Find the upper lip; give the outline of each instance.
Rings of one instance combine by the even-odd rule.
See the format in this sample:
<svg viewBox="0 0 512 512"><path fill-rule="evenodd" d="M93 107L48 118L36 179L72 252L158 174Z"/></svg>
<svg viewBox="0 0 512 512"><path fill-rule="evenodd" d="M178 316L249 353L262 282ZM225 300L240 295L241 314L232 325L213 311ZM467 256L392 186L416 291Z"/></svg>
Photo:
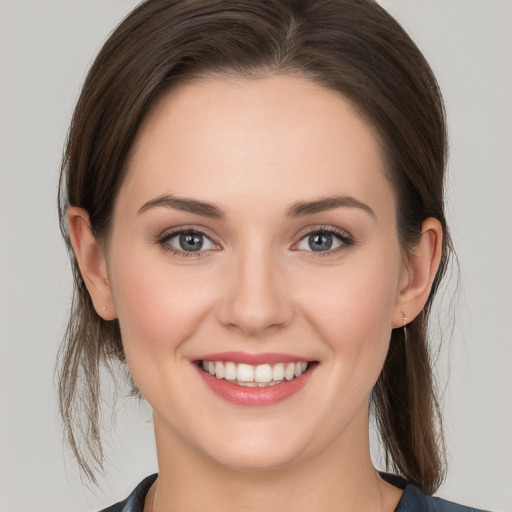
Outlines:
<svg viewBox="0 0 512 512"><path fill-rule="evenodd" d="M270 364L296 362L310 362L313 360L296 355L291 354L267 352L257 354L238 351L231 351L229 352L223 352L207 354L193 359L196 361L212 361L233 362L239 364L247 364L251 365Z"/></svg>

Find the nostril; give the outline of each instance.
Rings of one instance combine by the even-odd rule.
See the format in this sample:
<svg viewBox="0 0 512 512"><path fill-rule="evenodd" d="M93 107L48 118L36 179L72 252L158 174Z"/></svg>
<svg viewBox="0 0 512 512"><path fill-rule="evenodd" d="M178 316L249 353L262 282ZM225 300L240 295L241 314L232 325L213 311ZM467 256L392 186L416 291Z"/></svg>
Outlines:
<svg viewBox="0 0 512 512"><path fill-rule="evenodd" d="M234 305L227 305L219 311L218 318L221 323L226 327L234 330L238 330L249 336L255 336L285 327L289 324L293 316L293 311L284 304L266 309L251 307L238 303Z"/></svg>

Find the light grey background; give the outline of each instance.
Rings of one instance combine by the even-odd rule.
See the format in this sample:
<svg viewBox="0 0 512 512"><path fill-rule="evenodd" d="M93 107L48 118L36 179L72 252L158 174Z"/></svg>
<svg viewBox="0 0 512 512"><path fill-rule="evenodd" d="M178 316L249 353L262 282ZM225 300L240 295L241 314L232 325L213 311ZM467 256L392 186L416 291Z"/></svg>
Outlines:
<svg viewBox="0 0 512 512"><path fill-rule="evenodd" d="M70 294L70 274L64 247L57 228L56 207L56 183L61 152L72 110L85 72L105 37L137 2L133 0L0 0L0 512L24 512L95 511L124 497L141 478L157 469L149 407L129 399L120 402L117 428L111 435L107 472L100 489L83 487L71 457L62 448L53 380L53 365L65 322ZM450 377L446 393L445 421L450 455L449 477L438 494L461 502L498 511L512 511L512 140L512 2L508 0L381 0L383 4L404 24L431 62L445 94L450 127L451 154L449 192L449 214L462 272L462 291L456 310L456 322L450 348L443 351L440 363L441 380L445 382L449 361ZM446 300L439 317L447 317L450 300Z"/></svg>

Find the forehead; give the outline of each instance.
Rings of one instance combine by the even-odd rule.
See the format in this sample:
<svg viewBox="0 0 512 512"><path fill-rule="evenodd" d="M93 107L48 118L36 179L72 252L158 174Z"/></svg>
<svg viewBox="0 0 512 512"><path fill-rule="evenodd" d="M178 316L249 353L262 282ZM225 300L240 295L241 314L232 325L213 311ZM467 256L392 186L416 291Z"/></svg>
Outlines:
<svg viewBox="0 0 512 512"><path fill-rule="evenodd" d="M236 197L250 199L257 196L262 200L272 198L283 203L305 198L339 194L359 195L367 200L378 201L380 196L391 193L390 186L383 173L380 146L372 128L342 95L304 78L278 75L259 79L206 78L176 87L159 99L142 125L134 145L128 176L121 192L123 196L138 197L140 202L165 193L195 197L206 200Z"/></svg>

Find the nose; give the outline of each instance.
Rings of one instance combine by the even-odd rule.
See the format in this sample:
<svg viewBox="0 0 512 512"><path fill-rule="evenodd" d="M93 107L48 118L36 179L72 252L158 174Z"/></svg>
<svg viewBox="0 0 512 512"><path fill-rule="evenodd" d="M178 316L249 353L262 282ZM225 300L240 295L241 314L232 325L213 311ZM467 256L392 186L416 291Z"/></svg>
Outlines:
<svg viewBox="0 0 512 512"><path fill-rule="evenodd" d="M293 306L290 300L288 287L277 258L272 256L271 251L260 250L256 251L247 250L240 254L233 257L228 271L229 275L223 295L218 308L218 319L224 326L239 330L249 336L258 336L289 324L293 316Z"/></svg>

